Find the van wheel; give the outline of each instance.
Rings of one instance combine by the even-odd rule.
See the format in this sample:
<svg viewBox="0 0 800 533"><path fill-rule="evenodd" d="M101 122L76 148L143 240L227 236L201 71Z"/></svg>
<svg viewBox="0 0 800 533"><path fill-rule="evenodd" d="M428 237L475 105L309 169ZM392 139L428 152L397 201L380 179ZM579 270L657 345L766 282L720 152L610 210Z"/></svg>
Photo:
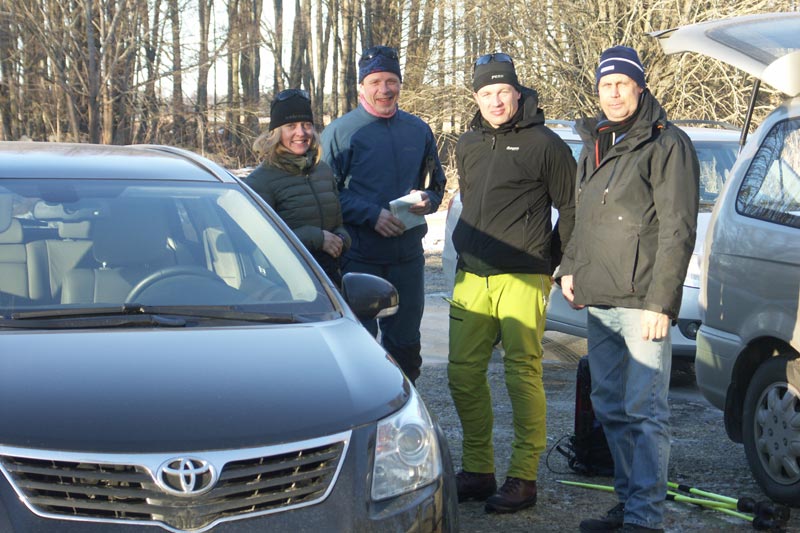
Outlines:
<svg viewBox="0 0 800 533"><path fill-rule="evenodd" d="M800 360L780 356L771 358L760 365L749 384L745 399L743 415L743 433L745 452L754 477L764 492L775 501L794 506L800 506L800 384L795 381L800 373Z"/></svg>

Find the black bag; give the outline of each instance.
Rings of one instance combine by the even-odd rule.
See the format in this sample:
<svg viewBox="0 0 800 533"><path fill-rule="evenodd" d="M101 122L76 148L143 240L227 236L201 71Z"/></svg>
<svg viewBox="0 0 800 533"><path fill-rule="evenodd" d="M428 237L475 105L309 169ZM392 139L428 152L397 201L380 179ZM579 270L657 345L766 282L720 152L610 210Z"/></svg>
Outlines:
<svg viewBox="0 0 800 533"><path fill-rule="evenodd" d="M574 435L570 436L565 447L557 446L558 451L567 458L569 467L578 474L590 476L613 476L613 459L602 426L595 417L590 396L591 388L591 378L588 359L585 355L579 361L577 371L575 407Z"/></svg>

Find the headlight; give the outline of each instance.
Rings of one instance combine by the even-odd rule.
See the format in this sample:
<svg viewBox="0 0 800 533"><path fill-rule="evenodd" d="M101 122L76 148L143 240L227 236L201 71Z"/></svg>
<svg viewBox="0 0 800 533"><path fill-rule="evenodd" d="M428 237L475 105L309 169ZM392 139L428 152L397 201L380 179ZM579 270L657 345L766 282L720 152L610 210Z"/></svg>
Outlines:
<svg viewBox="0 0 800 533"><path fill-rule="evenodd" d="M435 430L430 418L416 391L412 388L412 394L406 405L398 412L379 422L377 428L377 437L371 494L373 500L381 500L415 490L434 481L441 475L442 469L441 459Z"/></svg>
<svg viewBox="0 0 800 533"><path fill-rule="evenodd" d="M701 268L702 255L695 253L691 256L684 284L684 286L695 288L700 288Z"/></svg>

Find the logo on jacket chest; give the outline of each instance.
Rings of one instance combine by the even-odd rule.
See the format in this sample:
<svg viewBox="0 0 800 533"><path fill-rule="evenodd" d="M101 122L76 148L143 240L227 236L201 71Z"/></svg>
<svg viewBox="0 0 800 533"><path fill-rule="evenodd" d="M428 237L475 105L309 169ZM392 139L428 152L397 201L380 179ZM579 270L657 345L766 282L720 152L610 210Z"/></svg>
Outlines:
<svg viewBox="0 0 800 533"><path fill-rule="evenodd" d="M506 146L506 150L509 151L513 151L515 152L520 150L520 147L518 146Z"/></svg>

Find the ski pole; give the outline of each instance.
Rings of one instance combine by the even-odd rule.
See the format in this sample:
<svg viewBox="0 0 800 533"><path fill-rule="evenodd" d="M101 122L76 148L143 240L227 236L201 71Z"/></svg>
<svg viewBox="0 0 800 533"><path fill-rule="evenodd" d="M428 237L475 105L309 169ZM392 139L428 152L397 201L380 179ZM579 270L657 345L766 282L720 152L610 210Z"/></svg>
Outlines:
<svg viewBox="0 0 800 533"><path fill-rule="evenodd" d="M734 504L734 508L740 511L750 513L767 518L775 518L782 521L788 521L790 517L790 509L786 506L769 501L756 501L751 497L734 498L718 494L702 489L672 482L668 482L668 487L673 488L688 493Z"/></svg>
<svg viewBox="0 0 800 533"><path fill-rule="evenodd" d="M668 491L666 499L683 503L693 504L702 506L712 510L716 510L729 515L750 522L755 530L769 530L783 527L786 523L781 520L775 520L761 516L753 516L734 510L731 506L736 505L730 502L722 502L688 497ZM609 492L613 492L614 488L611 486L561 480L557 480L559 483Z"/></svg>
<svg viewBox="0 0 800 533"><path fill-rule="evenodd" d="M667 499L685 503L690 503L716 509L724 508L730 510L734 510L735 504L726 502L716 501L689 497L678 494L672 491L667 491ZM609 492L615 491L612 486L562 480L557 481L563 484L599 490ZM749 516L747 519L751 519Z"/></svg>
<svg viewBox="0 0 800 533"><path fill-rule="evenodd" d="M669 481L667 483L668 487L679 490L683 492L694 494L724 502L736 504L738 500L734 498L718 494L694 487Z"/></svg>

